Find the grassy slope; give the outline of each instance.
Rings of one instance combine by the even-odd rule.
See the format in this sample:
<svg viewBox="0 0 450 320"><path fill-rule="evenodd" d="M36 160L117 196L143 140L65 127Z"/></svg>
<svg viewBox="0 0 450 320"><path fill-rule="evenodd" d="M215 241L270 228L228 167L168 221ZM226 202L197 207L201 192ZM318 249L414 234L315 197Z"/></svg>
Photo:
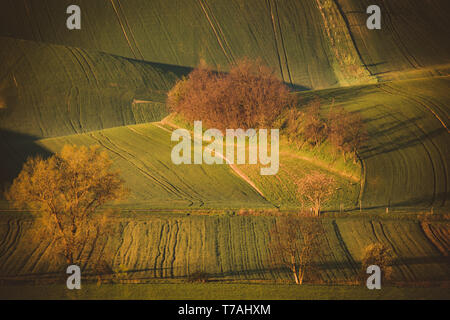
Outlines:
<svg viewBox="0 0 450 320"><path fill-rule="evenodd" d="M180 75L185 74L190 70L152 63L139 62L102 53L92 52L77 48L51 45L8 38L0 38L0 46L5 49L0 54L0 96L6 103L0 111L0 125L2 129L38 137L59 136L142 122L160 120L167 112L164 105L167 90L171 88ZM133 103L133 99L148 101L147 103Z"/></svg>
<svg viewBox="0 0 450 320"><path fill-rule="evenodd" d="M322 98L325 113L332 105L341 106L352 112L360 112L365 120L369 133L369 142L360 152L360 156L363 161L365 178L362 197L363 204L365 208L391 205L402 206L448 206L447 200L449 175L449 143L448 121L450 100L448 94L450 83L450 77L436 77L436 78L401 81L343 89L332 89L301 94L305 100L318 96Z"/></svg>
<svg viewBox="0 0 450 320"><path fill-rule="evenodd" d="M261 206L269 205L226 167L173 168L168 160L168 134L150 125L116 128L85 134L35 141L36 137L61 135L89 131L148 119L146 113L136 116L130 104L133 98L152 99L140 96L142 90L156 93L153 97L159 97L185 69L144 63L95 52L102 51L127 57L178 65L195 66L201 58L212 64L225 66L234 58L246 55L253 57L263 55L263 61L276 68L285 80L301 87L321 88L345 84L342 67L336 65L336 49L351 52L350 43L335 49L327 37L322 12L314 1L289 1L258 6L251 2L231 1L225 9L224 2L182 1L175 6L164 1L132 1L124 3L114 0L111 6L99 1L46 1L39 4L9 0L1 2L0 27L2 35L73 46L61 47L3 39L2 44L9 49L1 52L1 129L16 131L12 140L0 139L8 158L2 157L2 174L15 172L27 153L56 151L66 142L83 144L102 143L124 172L136 203L160 207L171 206L240 207L252 202ZM368 147L361 153L365 166L363 207L375 207L388 205L445 205L448 186L448 77L304 93L305 98L318 95L331 104L332 99L349 110L361 112L366 119L371 135ZM140 220L135 218L117 224L117 235L98 245L90 256L92 261L104 255L116 267L124 263L129 269L146 270L152 276L183 276L196 269L203 269L219 277L276 279L287 275L268 265L267 234L271 218L168 217ZM448 2L436 0L424 3L415 0L415 12L427 13L424 19L407 10L411 3L405 0L383 5L387 10L386 28L381 32L370 32L363 28L366 15L356 0L337 1L346 14L354 40L363 60L373 75L386 79L429 74L449 63L447 39L448 21L444 16ZM362 220L327 220L328 234L323 256L321 278L325 281L354 279L356 264L367 241L378 239L393 247L399 258L395 276L400 280L448 280L448 264L416 221L390 221L374 222ZM28 222L7 221L1 224L0 267L2 274L41 273L57 269L46 242L36 243ZM65 29L65 7L80 2L83 10L83 30L70 32ZM444 237L433 241L448 241L448 224L444 224ZM267 188L276 192L277 184L272 182ZM407 12L394 20L392 13ZM3 137L12 133L2 132Z"/></svg>
<svg viewBox="0 0 450 320"><path fill-rule="evenodd" d="M60 44L107 52L137 59L186 66L196 66L201 58L214 65L225 67L236 58L244 56L255 57L261 56L264 62L275 68L285 81L309 88L323 88L355 81L352 76L357 76L363 81L370 81L365 71L360 69L361 60L372 74L381 78L404 77L398 71L409 71L426 68L437 69L449 64L449 22L445 14L450 8L447 0L419 1L400 0L395 2L361 0L293 0L287 1L229 0L211 1L207 0L165 1L132 0L128 1L48 0L40 4L28 1L20 2L7 0L2 2L0 13L0 34L13 37ZM65 10L69 4L78 4L82 9L83 17L81 31L70 31L65 28ZM371 31L366 28L366 7L377 3L382 9L382 30ZM425 74L436 73L429 70Z"/></svg>
<svg viewBox="0 0 450 320"><path fill-rule="evenodd" d="M395 79L442 74L448 74L450 59L450 44L448 40L450 36L449 20L447 13L450 9L450 2L445 0L422 1L418 0L399 0L395 1L377 0L336 0L342 12L346 18L353 38L364 63L372 74L381 79ZM369 5L380 5L382 17L382 30L370 30L365 26L368 15L364 13Z"/></svg>
<svg viewBox="0 0 450 320"><path fill-rule="evenodd" d="M296 157L296 153L291 151L280 153L280 166L279 171L276 175L264 176L260 176L260 165L239 165L238 167L250 178L269 201L282 209L294 208L298 208L302 205L297 198L297 187L295 181L311 171L319 171L331 175L337 182L336 191L332 198L324 206L323 210L339 210L342 204L344 209L355 208L358 204L360 184L358 179L352 179L330 171L328 167L323 167L317 166L314 160L310 161Z"/></svg>
<svg viewBox="0 0 450 320"><path fill-rule="evenodd" d="M101 1L81 0L75 1L48 0L40 5L26 2L20 3L10 0L2 1L0 13L0 26L1 34L13 37L67 45L106 52L142 60L193 67L197 65L201 59L220 68L225 68L233 61L240 57L247 56L252 58L261 57L264 63L273 67L286 82L295 84L300 88L321 88L345 84L353 76L341 72L335 50L342 50L359 59L351 41L344 41L333 48L327 34L332 25L339 25L345 30L345 24L342 18L332 20L325 14L338 15L338 10L323 12L317 4L324 1L298 0L283 1L235 0L208 1L202 0L170 1L163 0ZM66 15L62 14L69 4L79 4L83 11L82 27L81 31L70 31L65 28ZM33 12L32 16L28 15L28 10Z"/></svg>
<svg viewBox="0 0 450 320"><path fill-rule="evenodd" d="M121 172L131 193L127 201L120 204L121 207L144 208L192 208L217 209L248 207L274 207L266 201L250 186L244 181L235 175L227 165L174 165L171 160L171 151L176 142L171 142L170 133L152 124L141 124L113 128L81 134L39 140L26 144L12 144L11 149L23 159L33 146L52 153L60 151L64 144L88 145L98 144L108 152L115 165ZM13 166L20 166L11 155L2 160Z"/></svg>
<svg viewBox="0 0 450 320"><path fill-rule="evenodd" d="M93 248L86 247L83 256L87 262L88 267L102 258L116 270L127 270L126 279L146 279L159 278L182 279L191 273L200 270L209 273L213 279L228 280L244 279L277 280L290 279L289 272L273 262L268 245L269 237L268 232L277 218L272 217L243 217L167 215L130 214L129 217L117 217L112 231L108 233L106 239L98 239ZM323 222L326 232L326 237L322 238L321 253L315 260L318 280L324 283L355 282L364 248L373 241L380 241L393 249L395 261L394 272L394 280L402 282L434 282L449 281L450 270L445 256L428 239L417 220L405 217L399 220L360 218L325 218ZM38 237L29 220L5 216L0 221L0 238L2 242L0 248L0 270L2 276L17 277L24 279L39 277L54 276L60 269L60 264L48 247L50 239ZM432 222L433 226L449 230L448 222Z"/></svg>

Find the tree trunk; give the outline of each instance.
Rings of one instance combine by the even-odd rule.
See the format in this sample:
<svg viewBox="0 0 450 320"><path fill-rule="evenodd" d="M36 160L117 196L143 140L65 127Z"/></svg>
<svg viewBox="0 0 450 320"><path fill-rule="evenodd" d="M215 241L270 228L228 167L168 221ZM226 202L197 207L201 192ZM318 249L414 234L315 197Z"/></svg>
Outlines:
<svg viewBox="0 0 450 320"><path fill-rule="evenodd" d="M299 273L300 279L299 277L299 282L298 284L302 285L304 277L304 269L302 269Z"/></svg>
<svg viewBox="0 0 450 320"><path fill-rule="evenodd" d="M301 284L301 282L300 282L296 272L294 270L293 275L294 273L294 277L296 284Z"/></svg>
<svg viewBox="0 0 450 320"><path fill-rule="evenodd" d="M291 256L292 270L296 284L299 284L299 281L296 268L295 261L295 257L293 256Z"/></svg>

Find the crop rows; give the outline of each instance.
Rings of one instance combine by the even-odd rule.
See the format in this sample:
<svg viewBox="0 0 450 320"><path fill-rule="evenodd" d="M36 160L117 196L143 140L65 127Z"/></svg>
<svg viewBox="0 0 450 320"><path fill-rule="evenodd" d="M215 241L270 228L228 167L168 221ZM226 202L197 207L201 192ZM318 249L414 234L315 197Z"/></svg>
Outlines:
<svg viewBox="0 0 450 320"><path fill-rule="evenodd" d="M175 217L161 216L147 216L143 218L115 218L113 230L96 240L93 246L85 247L82 255L84 268L90 272L92 266L102 260L109 264L115 272L123 271L127 279L183 278L196 271L206 272L214 279L248 279L285 280L290 277L289 272L281 266L275 263L268 247L270 229L277 220L272 217L237 217L179 216ZM315 259L315 278L325 283L348 282L355 282L364 248L373 241L383 242L393 250L395 259L394 278L398 281L425 281L448 280L449 268L443 256L432 244L423 233L417 221L371 221L367 219L324 219L323 223L326 233L322 240L319 254ZM3 277L25 278L32 275L40 277L53 276L60 272L61 262L52 250L51 241L48 237L39 237L39 227L33 227L32 221L24 220L18 222L13 219L1 219L0 240L3 244L0 254L0 270Z"/></svg>

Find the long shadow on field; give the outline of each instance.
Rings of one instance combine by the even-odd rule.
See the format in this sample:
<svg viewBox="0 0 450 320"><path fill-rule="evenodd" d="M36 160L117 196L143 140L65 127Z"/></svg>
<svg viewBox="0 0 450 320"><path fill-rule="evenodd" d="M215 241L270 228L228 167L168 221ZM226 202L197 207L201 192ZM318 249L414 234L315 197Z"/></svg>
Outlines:
<svg viewBox="0 0 450 320"><path fill-rule="evenodd" d="M427 210L431 206L444 206L447 201L448 194L445 192L440 192L433 195L426 195L422 197L415 197L404 201L386 200L386 204L371 206L364 206L364 210L383 209L383 211L386 207L393 208L402 208L407 209L413 207L416 209L420 209ZM331 210L328 212L338 212L338 210ZM351 211L357 208L349 209L347 211Z"/></svg>
<svg viewBox="0 0 450 320"><path fill-rule="evenodd" d="M194 68L192 67L177 65L161 63L144 60L140 60L122 56L115 55L111 54L111 56L115 56L128 61L132 63L137 63L141 65L148 65L165 73L172 73L178 77L187 76ZM312 89L299 84L295 84L284 82L291 90L298 92L311 90Z"/></svg>
<svg viewBox="0 0 450 320"><path fill-rule="evenodd" d="M414 120L411 120L399 123L397 122L392 126L371 135L372 138L380 137L384 135L388 135L392 136L392 142L383 144L373 144L376 146L370 147L362 148L360 155L362 159L368 159L375 156L399 150L410 147L416 146L422 144L427 141L427 139L431 140L432 139L446 133L445 127L439 128L430 132L425 133L421 133L417 132L414 136L410 131L400 136L399 136L394 133L402 131L409 126L411 126Z"/></svg>
<svg viewBox="0 0 450 320"><path fill-rule="evenodd" d="M24 163L28 157L39 155L44 157L49 157L53 153L37 144L38 137L33 136L2 129L0 129L0 155L1 153L0 162L0 199L3 199L4 195L3 194L4 188L8 186L19 173Z"/></svg>

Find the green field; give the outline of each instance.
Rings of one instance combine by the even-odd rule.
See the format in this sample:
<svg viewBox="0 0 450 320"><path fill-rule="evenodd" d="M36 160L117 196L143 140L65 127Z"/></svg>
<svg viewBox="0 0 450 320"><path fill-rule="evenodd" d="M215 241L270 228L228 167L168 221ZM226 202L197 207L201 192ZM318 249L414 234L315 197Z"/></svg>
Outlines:
<svg viewBox="0 0 450 320"><path fill-rule="evenodd" d="M104 260L117 272L123 271L126 279L144 282L153 279L185 279L195 271L207 272L212 280L290 280L290 273L275 262L268 246L270 230L278 218L273 217L188 215L184 214L163 214L130 212L126 215L117 214L113 222L113 229L103 237L97 239L93 245L84 247L82 255L83 267L89 273L98 261ZM395 260L393 278L396 283L421 283L436 284L448 282L450 273L448 262L448 252L450 245L448 241L449 223L444 220L431 221L425 225L412 215L405 214L391 218L361 215L355 217L322 219L326 235L321 241L320 254L314 260L315 268L313 282L334 284L339 283L356 284L364 248L372 242L382 242L393 250ZM0 227L1 250L0 273L3 279L29 280L34 279L54 279L61 275L61 260L57 259L50 246L52 239L39 236L40 227L36 225L24 214L22 219L16 214L2 217Z"/></svg>
<svg viewBox="0 0 450 320"><path fill-rule="evenodd" d="M324 109L327 110L333 106L341 106L351 112L359 112L365 121L369 135L367 145L359 153L363 166L363 178L362 203L364 208L381 207L390 205L416 207L447 206L449 172L449 115L450 97L448 93L450 77L436 77L435 78L400 81L341 89L332 89L301 94L305 100L318 96L325 102Z"/></svg>
<svg viewBox="0 0 450 320"><path fill-rule="evenodd" d="M12 210L0 195L0 299L18 297L60 297L64 298L211 299L334 299L449 298L450 269L449 181L450 39L449 1L445 0L284 0L171 0L60 0L26 1L3 0L0 4L0 110L0 189L6 188L18 174L26 158L38 154L48 156L61 150L65 144L100 145L120 171L130 192L128 199L106 206L115 210L112 231L83 249L83 267L87 270L103 259L127 281L139 284L89 285L79 293L70 294L57 285L46 284L62 277L62 263L52 250L52 239L46 237L28 212ZM174 143L169 140L175 124L165 104L168 90L203 60L215 69L226 72L232 63L244 57L259 58L299 95L299 109L317 97L321 102L321 113L326 117L331 108L342 107L347 111L360 113L368 131L368 140L358 152L359 163L343 162L342 157L334 159L325 147L297 150L283 138L280 149L280 170L276 176L261 176L257 165L173 165L170 155ZM338 191L324 208L323 223L326 233L315 261L314 285L292 286L290 273L274 263L269 247L269 230L277 221L276 213L297 213L302 207L296 196L295 180L315 169L333 176L338 181ZM385 243L394 253L394 285L375 292L355 285L364 248L375 241ZM379 4L383 12L382 30L367 30L365 10L369 4ZM65 10L70 3L82 7L82 30L68 31ZM184 283L195 270L208 273L211 281L205 285ZM43 286L28 285L37 281Z"/></svg>
<svg viewBox="0 0 450 320"><path fill-rule="evenodd" d="M161 120L167 113L165 105L166 93L180 76L188 73L190 69L140 61L87 50L82 48L59 46L0 37L0 46L5 49L0 53L0 96L4 101L4 106L0 110L0 123L2 136L7 134L16 135L20 134L30 136L30 139L68 135L124 125Z"/></svg>
<svg viewBox="0 0 450 320"><path fill-rule="evenodd" d="M212 300L397 300L422 300L426 299L433 300L440 300L449 299L450 295L448 289L443 288L385 287L380 290L369 290L363 287L347 286L315 286L307 285L301 286L281 284L207 283L209 284L177 284L111 285L82 285L82 291L71 291L62 286L56 285L46 285L26 286L20 285L8 287L8 292L0 290L0 299L50 299L63 300L86 299L105 299L109 300L118 299L149 300L199 300L203 299Z"/></svg>

